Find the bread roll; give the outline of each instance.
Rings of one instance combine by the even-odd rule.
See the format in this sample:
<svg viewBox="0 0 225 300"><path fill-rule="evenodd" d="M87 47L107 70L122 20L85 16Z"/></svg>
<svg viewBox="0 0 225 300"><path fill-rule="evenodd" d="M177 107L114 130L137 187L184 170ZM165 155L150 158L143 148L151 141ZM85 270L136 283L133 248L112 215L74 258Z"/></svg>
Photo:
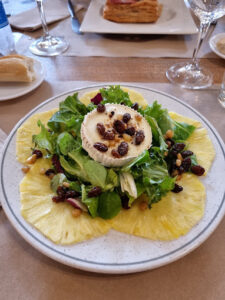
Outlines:
<svg viewBox="0 0 225 300"><path fill-rule="evenodd" d="M10 56L6 56L0 57L0 81L3 82L31 82L36 78L34 69L33 65L34 63L33 59L25 56L19 55L8 55Z"/></svg>

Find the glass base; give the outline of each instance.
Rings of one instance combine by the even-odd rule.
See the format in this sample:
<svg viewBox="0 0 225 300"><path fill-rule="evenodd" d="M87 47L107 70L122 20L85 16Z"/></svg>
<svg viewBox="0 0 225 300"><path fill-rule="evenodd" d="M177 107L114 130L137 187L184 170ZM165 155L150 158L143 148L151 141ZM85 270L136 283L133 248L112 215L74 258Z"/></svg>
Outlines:
<svg viewBox="0 0 225 300"><path fill-rule="evenodd" d="M58 55L62 53L67 49L69 45L65 40L63 37L58 37L49 36L45 37L42 37L36 40L31 44L29 48L32 53L36 55L45 56L54 56Z"/></svg>
<svg viewBox="0 0 225 300"><path fill-rule="evenodd" d="M181 86L182 88L193 89L202 89L211 86L213 81L213 77L211 73L211 72L199 67L198 65L190 63L179 63L170 67L166 73L168 80L177 85Z"/></svg>

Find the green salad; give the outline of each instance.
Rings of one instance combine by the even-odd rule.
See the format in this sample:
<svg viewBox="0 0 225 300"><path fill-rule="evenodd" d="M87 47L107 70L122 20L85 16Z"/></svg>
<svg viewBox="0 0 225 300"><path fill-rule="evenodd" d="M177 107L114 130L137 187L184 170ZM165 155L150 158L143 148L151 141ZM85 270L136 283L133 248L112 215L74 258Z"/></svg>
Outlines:
<svg viewBox="0 0 225 300"><path fill-rule="evenodd" d="M168 111L155 101L150 105L144 108L137 104L132 103L127 92L123 91L118 85L100 89L98 94L92 99L90 104L86 106L78 100L78 93L68 97L59 104L59 109L51 118L45 127L39 120L40 133L33 136L34 148L33 153L42 153L38 156L51 160L53 166L44 173L51 178L51 187L55 194L52 200L57 203L65 201L77 208L87 212L94 218L98 217L109 219L117 215L121 209L129 209L136 198L144 194L149 208L169 192L182 192L182 187L176 183L176 177L185 172L191 172L201 176L205 171L197 162L196 157L193 152L189 151L186 141L196 128L190 124L176 122L169 116ZM121 167L107 167L92 159L82 147L81 126L85 116L99 106L109 103L121 104L132 108L142 115L151 127L152 135L152 144L150 148L145 150L138 156ZM131 188L135 188L137 197L133 198L133 193L129 192Z"/></svg>

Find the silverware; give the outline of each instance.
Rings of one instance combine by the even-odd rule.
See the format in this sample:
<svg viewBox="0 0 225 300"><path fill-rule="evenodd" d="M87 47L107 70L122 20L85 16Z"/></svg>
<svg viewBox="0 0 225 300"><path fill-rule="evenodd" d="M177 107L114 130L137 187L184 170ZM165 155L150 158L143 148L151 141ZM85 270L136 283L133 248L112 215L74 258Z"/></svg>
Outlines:
<svg viewBox="0 0 225 300"><path fill-rule="evenodd" d="M73 31L78 34L83 34L80 31L80 23L77 17L72 3L71 0L68 0L68 9L71 16L71 20L72 28Z"/></svg>

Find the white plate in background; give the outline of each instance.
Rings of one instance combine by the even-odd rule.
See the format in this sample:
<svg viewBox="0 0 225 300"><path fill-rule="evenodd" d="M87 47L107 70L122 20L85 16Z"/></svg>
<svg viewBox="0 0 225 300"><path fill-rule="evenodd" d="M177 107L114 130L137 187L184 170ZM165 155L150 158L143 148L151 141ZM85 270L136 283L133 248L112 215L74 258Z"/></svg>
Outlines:
<svg viewBox="0 0 225 300"><path fill-rule="evenodd" d="M225 59L225 54L224 54L218 50L217 45L217 43L220 39L225 38L225 33L221 33L217 34L211 37L209 43L211 50L216 54L222 58Z"/></svg>
<svg viewBox="0 0 225 300"><path fill-rule="evenodd" d="M0 101L4 101L14 99L18 97L26 94L30 92L36 88L43 82L45 75L44 69L42 65L39 61L34 59L34 68L36 76L36 79L33 81L28 83L24 82L0 82Z"/></svg>
<svg viewBox="0 0 225 300"><path fill-rule="evenodd" d="M86 13L80 29L83 32L105 33L122 34L189 34L196 34L198 30L194 22L188 9L185 5L183 0L161 0L159 1L163 6L161 15L158 20L154 23L118 23L107 20L103 18L103 7L106 1L104 0L92 0Z"/></svg>
<svg viewBox="0 0 225 300"><path fill-rule="evenodd" d="M3 208L13 226L26 241L41 252L55 260L67 265L77 268L89 271L103 273L132 273L152 269L172 262L184 256L203 243L216 228L223 217L225 212L225 187L224 183L225 171L224 167L225 163L225 148L222 140L213 126L197 111L183 101L165 93L151 89L143 88L133 85L128 86L124 84L122 85L133 89L142 94L150 105L156 99L164 107L188 117L200 121L207 130L210 137L215 148L216 156L212 166L207 175L200 178L206 188L206 203L204 216L197 225L192 228L186 235L171 241L154 241L122 233L112 230L108 233L100 237L83 242L68 246L57 245L52 242L24 220L20 212L20 198L18 186L24 175L21 171L21 165L16 159L16 131L29 117L38 112L42 112L54 108L69 95L78 92L79 96L87 92L101 88L107 85L107 83L99 85L91 86L70 91L45 101L31 111L21 120L18 123L11 132L5 144L0 165L0 197Z"/></svg>

